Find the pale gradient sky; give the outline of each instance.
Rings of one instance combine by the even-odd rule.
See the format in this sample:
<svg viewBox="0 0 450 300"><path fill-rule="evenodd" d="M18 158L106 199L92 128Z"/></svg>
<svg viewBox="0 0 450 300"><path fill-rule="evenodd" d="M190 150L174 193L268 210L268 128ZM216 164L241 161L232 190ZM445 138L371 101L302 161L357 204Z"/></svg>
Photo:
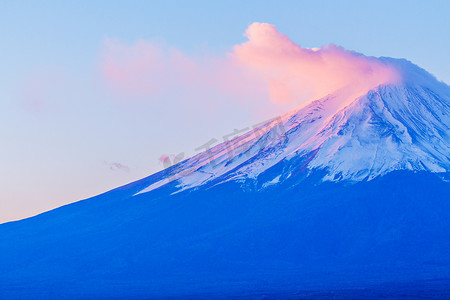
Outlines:
<svg viewBox="0 0 450 300"><path fill-rule="evenodd" d="M244 1L155 1L0 1L0 8L0 153L2 169L0 175L0 223L33 215L58 206L92 196L148 175L162 168L161 156L185 152L187 156L196 153L194 149L214 138L219 139L236 129L252 126L297 104L275 105L264 92L235 86L230 77L226 79L228 88L232 85L238 92L224 92L220 76L211 80L211 90L198 83L217 68L233 49L247 40L243 35L249 25L255 22L271 23L294 42L306 48L318 47L332 43L367 55L406 58L424 68L446 83L450 83L450 21L450 1ZM115 51L124 56L114 65L125 66L128 73L144 76L132 76L125 87L105 79L104 66L107 55ZM151 74L159 89L165 85L165 91L148 91L147 81L141 79L149 74L140 67L146 63L154 67L154 57L163 62L159 73ZM198 76L194 78L176 77L181 62L188 75L194 62Z"/></svg>

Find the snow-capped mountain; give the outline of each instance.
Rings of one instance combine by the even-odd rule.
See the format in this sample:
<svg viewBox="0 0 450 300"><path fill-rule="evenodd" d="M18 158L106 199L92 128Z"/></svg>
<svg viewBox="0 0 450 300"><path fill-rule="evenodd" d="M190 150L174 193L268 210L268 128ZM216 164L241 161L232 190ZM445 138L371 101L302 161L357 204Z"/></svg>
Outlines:
<svg viewBox="0 0 450 300"><path fill-rule="evenodd" d="M287 167L267 182L266 186L271 185L291 176L289 161L301 157L307 158L305 172L324 170L323 180L328 181L350 180L354 181L369 180L395 170L408 170L438 172L450 171L450 88L423 70L408 61L385 59L389 63L394 64L402 74L402 80L396 84L378 86L365 95L352 98L345 89L274 119L247 133L215 147L181 163L166 171L167 177L160 177L139 193L147 192L173 181L181 191L186 189L197 188L208 183L218 184L231 180L244 181L250 179L258 180L258 176L281 162L286 162Z"/></svg>
<svg viewBox="0 0 450 300"><path fill-rule="evenodd" d="M0 299L87 299L108 298L141 299L170 297L181 298L335 298L383 298L387 289L392 298L415 298L432 295L448 299L450 292L450 88L408 61L383 59L402 73L402 82L376 87L364 95L349 97L349 87L272 120L251 131L148 177L97 196L52 210L32 218L0 225Z"/></svg>

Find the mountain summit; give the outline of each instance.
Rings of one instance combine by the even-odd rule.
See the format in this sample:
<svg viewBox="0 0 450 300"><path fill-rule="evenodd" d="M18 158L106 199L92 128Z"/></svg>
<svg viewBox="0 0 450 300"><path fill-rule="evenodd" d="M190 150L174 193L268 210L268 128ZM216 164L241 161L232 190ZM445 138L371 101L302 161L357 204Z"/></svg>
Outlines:
<svg viewBox="0 0 450 300"><path fill-rule="evenodd" d="M120 297L125 298L192 297L198 298L257 297L308 298L340 295L344 298L368 296L381 297L387 288L392 295L417 297L432 290L436 297L449 295L450 263L450 88L408 61L382 58L383 62L394 66L403 75L400 82L375 87L366 94L354 96L350 86L300 108L273 119L244 134L148 177L92 198L65 206L25 220L0 225L0 298L79 298Z"/></svg>
<svg viewBox="0 0 450 300"><path fill-rule="evenodd" d="M177 187L181 190L203 186L208 183L219 184L230 180L239 181L253 180L266 186L271 185L290 177L293 170L301 160L306 175L323 170L323 180L328 181L350 180L354 181L369 180L396 170L405 170L439 172L446 172L450 170L450 88L437 80L425 71L405 60L383 59L388 63L395 65L402 75L402 80L396 84L379 86L364 95L351 98L351 86L272 120L243 135L221 144L179 164L165 171L168 176L157 176L143 192L147 192L173 181L177 183ZM267 183L259 182L259 176L268 173L273 168L278 170Z"/></svg>

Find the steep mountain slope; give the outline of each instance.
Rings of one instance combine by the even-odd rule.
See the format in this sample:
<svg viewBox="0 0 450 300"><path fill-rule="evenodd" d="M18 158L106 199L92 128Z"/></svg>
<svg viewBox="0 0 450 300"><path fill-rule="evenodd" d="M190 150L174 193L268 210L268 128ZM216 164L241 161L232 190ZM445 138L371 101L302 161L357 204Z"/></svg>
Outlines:
<svg viewBox="0 0 450 300"><path fill-rule="evenodd" d="M171 191L169 187L132 197L127 190L117 190L49 212L33 218L0 226L0 297L5 299L32 296L38 298L96 298L101 297L144 298L164 296L187 296L213 298L244 295L248 292L249 297L285 293L291 296L298 292L311 290L326 291L339 289L375 287L380 284L390 283L394 292L397 283L415 285L425 282L440 280L450 283L450 184L432 173L393 172L380 178L355 184L327 183L317 186L307 176L301 184L281 183L280 188L247 192L234 182L228 182L211 189L193 191L167 196ZM132 185L128 189L140 188Z"/></svg>
<svg viewBox="0 0 450 300"><path fill-rule="evenodd" d="M241 180L256 177L264 171L282 161L288 161L299 156L308 159L305 170L327 169L323 180L348 180L357 181L374 178L395 170L407 170L441 172L450 171L450 87L438 82L428 73L407 61L389 59L403 74L403 81L395 85L379 86L365 95L354 98L348 98L350 87L314 102L303 108L288 113L272 120L254 130L204 152L166 171L169 176L153 182L141 192L147 192L177 179L180 190L198 187L209 182L219 183L229 180ZM288 178L290 174L288 169L279 174L281 179Z"/></svg>
<svg viewBox="0 0 450 300"><path fill-rule="evenodd" d="M165 296L205 298L248 297L309 297L312 289L329 296L328 291L348 289L343 298L353 297L362 287L371 290L374 297L383 297L388 283L391 295L404 296L434 295L441 297L449 294L450 272L450 89L423 71L409 62L386 59L404 73L404 81L396 85L380 86L366 94L353 99L343 90L273 120L249 132L156 174L98 196L24 220L0 225L0 298L112 298L148 298Z"/></svg>

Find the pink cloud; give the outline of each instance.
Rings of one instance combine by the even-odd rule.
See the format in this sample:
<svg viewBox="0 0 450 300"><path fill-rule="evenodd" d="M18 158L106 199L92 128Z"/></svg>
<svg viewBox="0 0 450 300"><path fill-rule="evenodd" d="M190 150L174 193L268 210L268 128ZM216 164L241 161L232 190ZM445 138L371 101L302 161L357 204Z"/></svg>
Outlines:
<svg viewBox="0 0 450 300"><path fill-rule="evenodd" d="M249 41L234 46L231 52L219 57L199 57L189 56L176 49L169 49L148 41L140 40L132 45L126 45L114 40L106 40L100 68L104 79L111 90L126 97L137 98L156 98L161 94L170 93L173 89L189 91L195 94L207 90L212 90L227 95L238 102L244 102L256 99L269 99L274 103L280 105L300 105L309 100L321 97L340 89L350 89L353 96L364 93L378 85L393 82L398 79L398 74L393 68L377 59L362 55L332 44L324 47L310 49L301 47L290 40L286 35L279 33L275 26L264 23L253 23L248 28L245 34Z"/></svg>
<svg viewBox="0 0 450 300"><path fill-rule="evenodd" d="M167 155L161 155L159 159L158 159L161 163L165 163L170 162L170 157Z"/></svg>
<svg viewBox="0 0 450 300"><path fill-rule="evenodd" d="M139 97L154 93L164 89L164 80L161 80L163 74L166 70L166 65L164 59L165 54L159 46L143 40L138 40L133 46L125 45L113 39L107 39L104 44L104 50L100 66L102 74L108 85L114 92L135 97Z"/></svg>
<svg viewBox="0 0 450 300"><path fill-rule="evenodd" d="M275 102L282 103L287 103L301 99L322 97L336 90L349 87L356 93L364 93L376 86L398 80L397 72L391 67L374 58L370 58L354 52L348 51L341 47L332 44L324 47L310 49L301 47L293 42L285 35L279 33L275 26L264 23L254 23L249 26L245 34L249 41L234 47L231 57L237 64L253 70L263 79L266 84L270 99Z"/></svg>

